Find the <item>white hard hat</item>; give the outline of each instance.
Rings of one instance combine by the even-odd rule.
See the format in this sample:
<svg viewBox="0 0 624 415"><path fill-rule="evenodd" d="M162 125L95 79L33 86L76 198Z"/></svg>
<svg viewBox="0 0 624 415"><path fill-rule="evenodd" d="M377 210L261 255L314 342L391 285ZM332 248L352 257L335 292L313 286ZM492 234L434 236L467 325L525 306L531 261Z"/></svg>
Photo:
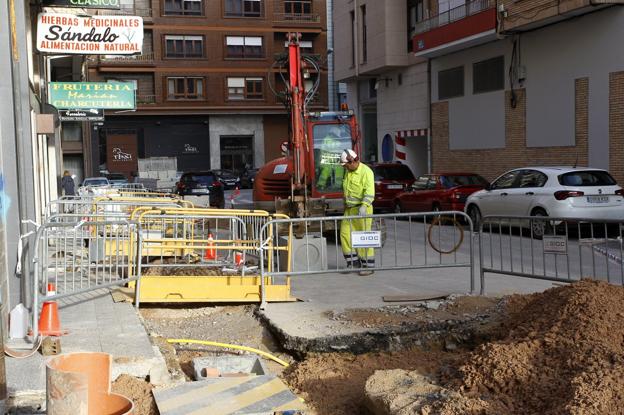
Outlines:
<svg viewBox="0 0 624 415"><path fill-rule="evenodd" d="M358 156L356 152L350 149L344 149L342 153L340 159L340 164L344 166L346 164L351 161L352 161L356 160Z"/></svg>

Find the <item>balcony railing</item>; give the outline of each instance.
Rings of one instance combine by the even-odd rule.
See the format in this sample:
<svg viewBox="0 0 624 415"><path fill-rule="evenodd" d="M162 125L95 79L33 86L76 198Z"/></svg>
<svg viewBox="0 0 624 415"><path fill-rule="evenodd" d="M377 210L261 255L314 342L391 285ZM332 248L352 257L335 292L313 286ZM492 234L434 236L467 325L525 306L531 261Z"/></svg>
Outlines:
<svg viewBox="0 0 624 415"><path fill-rule="evenodd" d="M147 53L149 54L133 55L126 56L124 55L103 55L99 57L100 63L112 64L135 65L149 64L153 64L154 60L154 53Z"/></svg>
<svg viewBox="0 0 624 415"><path fill-rule="evenodd" d="M431 30L465 18L469 16L474 15L486 10L496 7L496 0L471 0L460 6L448 10L430 18L417 23L414 30L411 34L413 36L417 34L427 32Z"/></svg>
<svg viewBox="0 0 624 415"><path fill-rule="evenodd" d="M279 23L313 23L317 24L320 23L320 15L316 14L298 13L274 13L274 22Z"/></svg>
<svg viewBox="0 0 624 415"><path fill-rule="evenodd" d="M99 15L127 16L152 17L152 8L124 8L119 10L99 10Z"/></svg>
<svg viewBox="0 0 624 415"><path fill-rule="evenodd" d="M145 95L141 94L136 96L136 104L139 105L151 105L156 104L156 95Z"/></svg>

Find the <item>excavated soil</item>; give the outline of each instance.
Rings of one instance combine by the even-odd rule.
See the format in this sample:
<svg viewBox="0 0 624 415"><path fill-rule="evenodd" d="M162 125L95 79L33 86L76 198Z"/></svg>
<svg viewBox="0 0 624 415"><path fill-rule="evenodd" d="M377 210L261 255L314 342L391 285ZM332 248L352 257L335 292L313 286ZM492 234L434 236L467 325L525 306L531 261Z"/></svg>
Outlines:
<svg viewBox="0 0 624 415"><path fill-rule="evenodd" d="M551 289L543 293L526 296L512 296L508 299L507 314L500 327L500 340L478 346L456 373L448 372L442 375L440 383L448 389L460 393L463 399L447 399L430 406L432 411L444 414L525 414L529 413L552 414L609 414L624 413L624 326L621 321L624 316L624 288L600 282L586 280L569 286Z"/></svg>
<svg viewBox="0 0 624 415"><path fill-rule="evenodd" d="M354 355L338 354L312 356L286 372L285 377L289 384L304 397L319 415L344 415L361 413L364 405L377 414L407 415L414 414L474 415L518 414L624 414L624 327L621 323L624 316L624 289L603 282L583 281L569 286L554 288L539 294L507 296L499 305L501 313L493 317L494 324L484 324L482 337L489 340L470 349L470 344L451 353L443 351L414 349L395 353Z"/></svg>
<svg viewBox="0 0 624 415"><path fill-rule="evenodd" d="M133 401L134 407L133 415L159 415L159 412L157 408L151 392L152 387L148 382L128 375L121 375L114 383L113 381L111 388L112 392L126 396Z"/></svg>

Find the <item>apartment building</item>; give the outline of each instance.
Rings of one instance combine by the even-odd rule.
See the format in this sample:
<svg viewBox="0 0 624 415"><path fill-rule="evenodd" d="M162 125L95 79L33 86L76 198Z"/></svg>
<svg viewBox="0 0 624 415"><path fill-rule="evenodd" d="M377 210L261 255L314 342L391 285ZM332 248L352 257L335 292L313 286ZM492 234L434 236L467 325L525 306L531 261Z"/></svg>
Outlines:
<svg viewBox="0 0 624 415"><path fill-rule="evenodd" d="M280 144L288 138L288 119L285 108L272 91L283 89L282 77L273 66L275 55L286 52L286 36L288 32L301 32L303 53L316 54L321 60L326 60L327 50L326 0L135 0L120 11L99 11L100 15L118 13L143 16L144 20L144 41L142 54L138 56L100 56L89 60L88 76L90 81L131 81L136 85L137 107L135 111L106 111L104 123L91 129L90 136L94 170L106 168L112 145L123 146L123 151L140 157L177 156L179 170L257 167L280 155ZM320 73L311 75L321 77L319 92L311 108L321 110L327 108L327 70Z"/></svg>
<svg viewBox="0 0 624 415"><path fill-rule="evenodd" d="M619 44L624 37L624 8L611 2L583 0L537 0L522 2L511 0L423 0L418 6L424 11L416 26L413 42L414 55L431 60L431 95L432 169L438 171L474 171L491 180L507 169L528 165L587 165L610 170L620 182L624 182L624 113L624 57Z"/></svg>
<svg viewBox="0 0 624 415"><path fill-rule="evenodd" d="M367 161L400 161L410 167L416 175L428 172L429 108L428 71L427 58L414 56L412 38L416 24L422 17L422 9L414 0L354 0L334 3L335 78L347 85L347 103L358 115L363 137L363 159Z"/></svg>

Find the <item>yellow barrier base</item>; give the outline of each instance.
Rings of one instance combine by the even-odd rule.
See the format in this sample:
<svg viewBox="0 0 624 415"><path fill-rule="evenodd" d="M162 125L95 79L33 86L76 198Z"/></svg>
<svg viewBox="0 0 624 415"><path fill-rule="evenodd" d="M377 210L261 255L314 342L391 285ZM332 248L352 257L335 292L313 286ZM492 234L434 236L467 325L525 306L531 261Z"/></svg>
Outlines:
<svg viewBox="0 0 624 415"><path fill-rule="evenodd" d="M140 294L140 303L147 303L151 302L158 303L213 302L260 302L260 276L154 276L150 275L141 278ZM266 277L267 283L265 284L266 302L292 302L298 300L290 295L290 282L283 285L273 285L268 282L270 278Z"/></svg>

